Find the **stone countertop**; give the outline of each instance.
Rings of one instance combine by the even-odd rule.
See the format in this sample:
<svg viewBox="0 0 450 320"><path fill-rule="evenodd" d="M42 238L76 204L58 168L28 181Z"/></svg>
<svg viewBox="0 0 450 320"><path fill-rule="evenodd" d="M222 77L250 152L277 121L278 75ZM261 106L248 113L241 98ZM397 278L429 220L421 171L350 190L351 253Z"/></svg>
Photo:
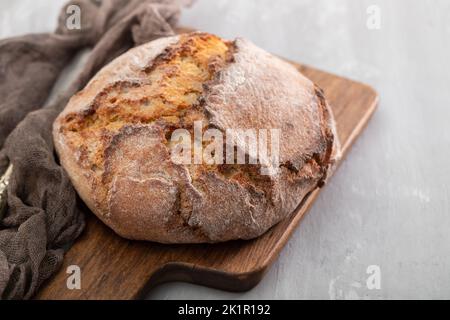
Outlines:
<svg viewBox="0 0 450 320"><path fill-rule="evenodd" d="M168 283L155 288L147 295L152 299L365 299L450 298L450 99L450 2L445 0L426 1L422 0L359 0L280 0L198 0L194 6L184 11L181 24L230 38L241 36L248 38L264 49L284 57L369 84L380 93L380 104L372 120L330 182L324 189L260 284L248 292L232 293L184 283ZM0 0L0 38L31 32L51 31L55 27L57 14L65 0L15 1ZM369 265L380 269L380 288L368 289L367 284ZM377 26L377 11L380 18Z"/></svg>

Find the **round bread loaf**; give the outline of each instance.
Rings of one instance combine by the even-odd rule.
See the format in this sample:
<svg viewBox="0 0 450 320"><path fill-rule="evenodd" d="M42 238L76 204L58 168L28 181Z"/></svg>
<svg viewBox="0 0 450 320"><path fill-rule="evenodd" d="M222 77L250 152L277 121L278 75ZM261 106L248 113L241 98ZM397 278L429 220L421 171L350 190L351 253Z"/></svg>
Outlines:
<svg viewBox="0 0 450 320"><path fill-rule="evenodd" d="M54 123L53 131L55 146L61 162L81 198L100 219L122 237L166 243L185 243L216 242L257 237L294 211L308 193L323 184L339 151L332 113L325 100L321 90L291 65L266 52L244 39L228 41L207 33L191 33L156 40L128 51L103 68L84 89L73 97ZM272 145L270 151L278 151L277 161L269 161L270 173L262 173L267 163L253 159L254 154L245 139L222 139L224 150L232 150L231 161L213 163L195 160L190 163L180 163L173 159L173 133L182 128L195 135L195 123L200 123L200 135L212 128L226 136L229 129L278 130L278 149ZM238 152L244 153L246 161L240 163L236 158ZM224 154L223 159L230 159L230 154Z"/></svg>

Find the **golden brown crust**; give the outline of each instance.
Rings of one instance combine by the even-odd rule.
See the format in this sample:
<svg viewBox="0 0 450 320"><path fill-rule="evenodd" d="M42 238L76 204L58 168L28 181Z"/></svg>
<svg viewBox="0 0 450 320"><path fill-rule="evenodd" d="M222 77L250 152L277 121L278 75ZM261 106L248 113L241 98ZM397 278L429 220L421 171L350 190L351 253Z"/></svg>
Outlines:
<svg viewBox="0 0 450 320"><path fill-rule="evenodd" d="M321 91L294 68L242 39L230 42L205 33L194 33L185 35L161 39L131 50L108 65L94 77L84 90L74 96L54 124L54 140L60 159L81 197L95 214L119 234L127 238L172 243L213 242L256 237L292 212L306 194L324 182L338 146L334 131L333 117ZM168 138L174 129L183 128L193 132L193 122L201 119L205 129L213 127L225 133L227 128L281 129L280 154L280 168L278 174L271 176L260 175L260 165L225 164L221 165L177 165L171 160Z"/></svg>

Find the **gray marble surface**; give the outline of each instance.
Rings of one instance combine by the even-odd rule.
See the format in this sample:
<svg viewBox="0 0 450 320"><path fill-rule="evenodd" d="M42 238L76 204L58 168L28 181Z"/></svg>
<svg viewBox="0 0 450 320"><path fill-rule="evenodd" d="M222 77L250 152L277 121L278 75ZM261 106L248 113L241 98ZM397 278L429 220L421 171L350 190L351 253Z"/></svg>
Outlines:
<svg viewBox="0 0 450 320"><path fill-rule="evenodd" d="M285 57L370 84L379 92L381 98L379 107L371 122L329 184L325 188L261 283L249 292L231 293L183 283L163 284L147 294L150 299L226 298L237 299L349 299L450 298L450 128L450 2L446 0L427 1L423 0L359 0L281 0L198 0L194 6L183 13L182 24L230 38L243 35L267 50ZM12 1L0 0L0 37L53 29L57 12L64 0L30 0ZM369 290L366 285L368 265L378 265L381 273L381 288ZM380 10L380 29L369 29L367 7L375 4Z"/></svg>

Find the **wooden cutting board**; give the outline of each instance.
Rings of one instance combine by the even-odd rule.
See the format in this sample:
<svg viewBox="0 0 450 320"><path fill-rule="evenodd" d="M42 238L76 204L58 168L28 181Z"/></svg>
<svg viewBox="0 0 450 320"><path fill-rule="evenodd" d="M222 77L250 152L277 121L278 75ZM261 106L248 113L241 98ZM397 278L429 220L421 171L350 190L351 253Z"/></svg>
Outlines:
<svg viewBox="0 0 450 320"><path fill-rule="evenodd" d="M160 283L174 280L185 281L231 291L245 291L254 287L277 257L305 213L312 204L320 191L315 189L303 202L290 217L280 223L258 238L250 241L234 241L218 244L180 245L166 245L148 242L131 241L120 238L87 210L87 228L66 255L60 272L45 283L35 298L40 299L134 299L142 297L150 288ZM330 103L336 118L338 135L342 144L344 157L348 152L350 147L363 129L376 107L378 99L377 93L366 85L306 66L290 62L325 91L325 95ZM66 282L69 275L66 271L69 265L78 265L81 270L81 289L68 290Z"/></svg>

